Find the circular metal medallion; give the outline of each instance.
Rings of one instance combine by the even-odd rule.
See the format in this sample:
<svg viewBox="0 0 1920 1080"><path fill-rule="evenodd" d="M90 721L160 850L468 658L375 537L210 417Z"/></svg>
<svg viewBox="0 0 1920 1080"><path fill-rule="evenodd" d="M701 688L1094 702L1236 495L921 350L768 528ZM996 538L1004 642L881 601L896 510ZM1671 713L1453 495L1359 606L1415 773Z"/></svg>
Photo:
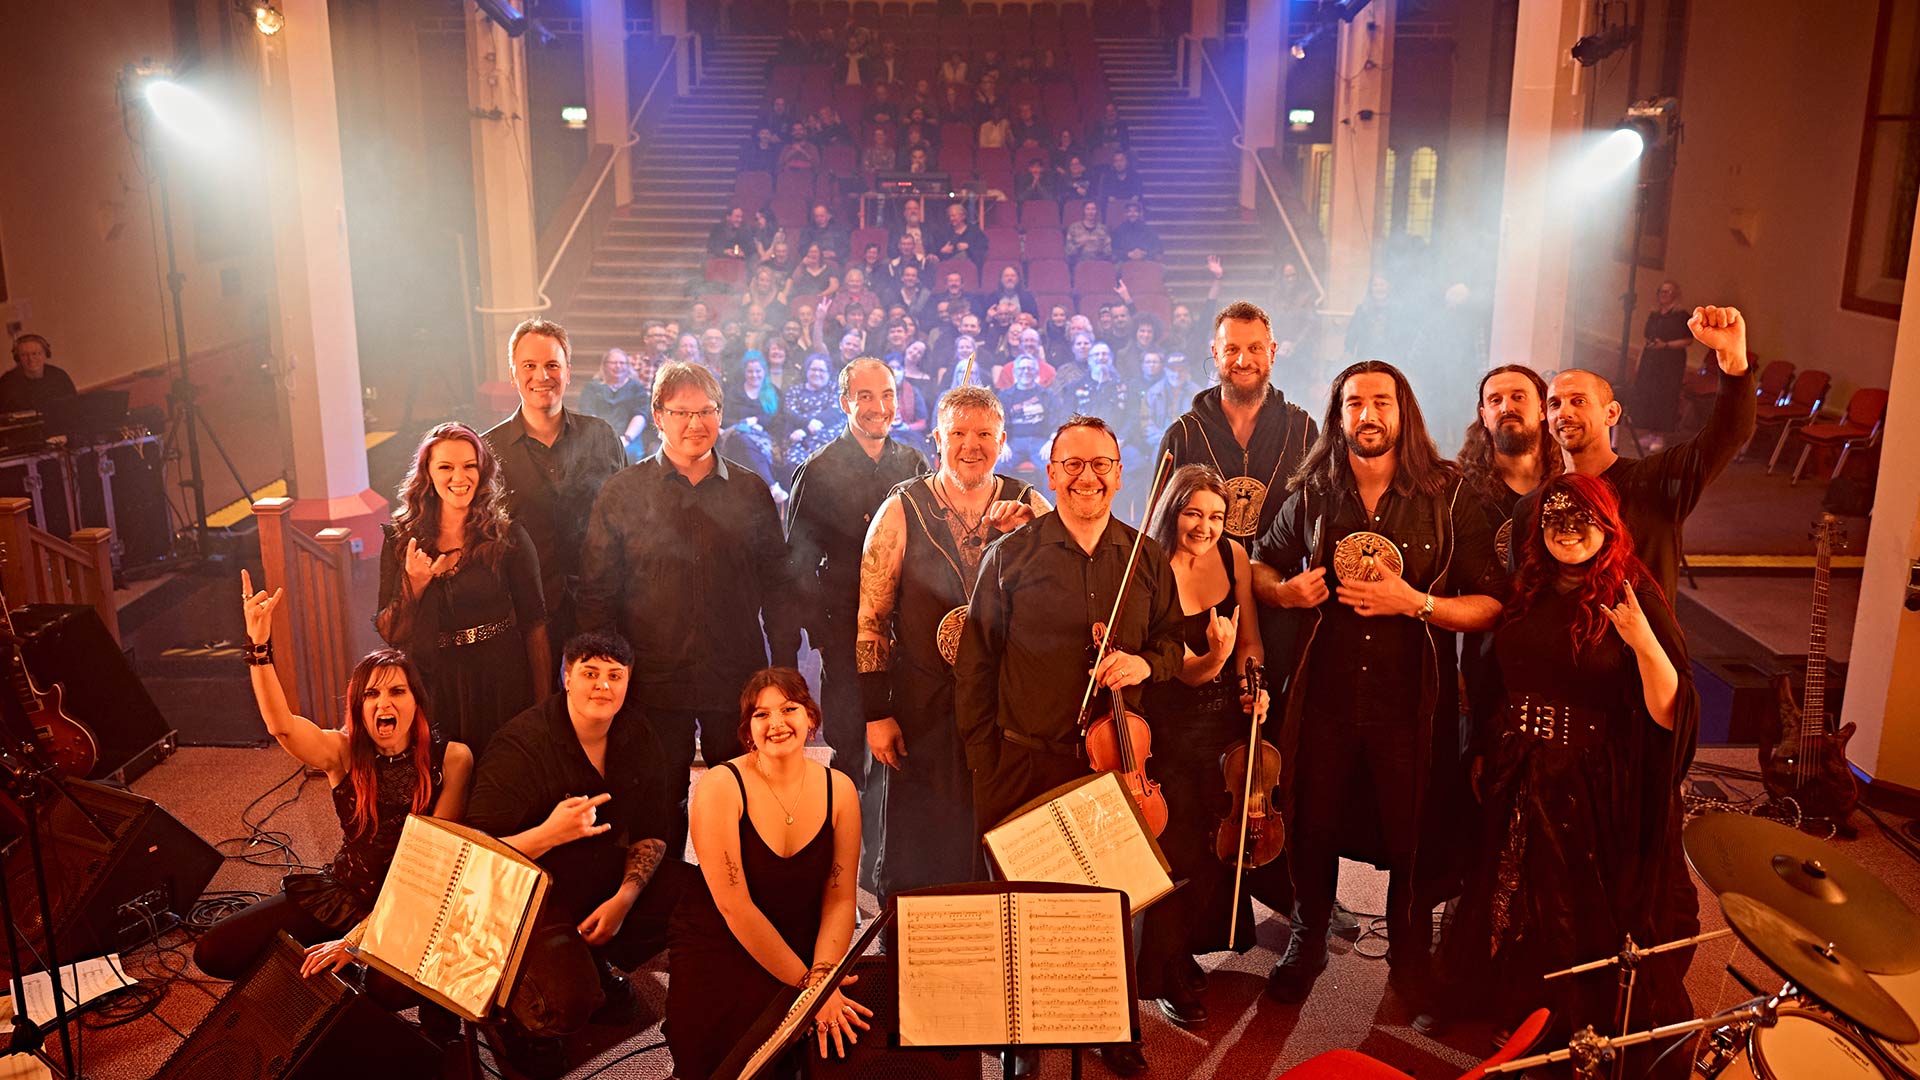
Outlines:
<svg viewBox="0 0 1920 1080"><path fill-rule="evenodd" d="M967 619L968 609L965 604L952 609L941 619L936 632L936 642L938 650L945 661L950 665L956 662L961 635Z"/></svg>
<svg viewBox="0 0 1920 1080"><path fill-rule="evenodd" d="M1258 529L1260 513L1267 493L1267 486L1250 477L1243 476L1225 480L1228 500L1224 530L1231 537L1244 540L1254 537Z"/></svg>
<svg viewBox="0 0 1920 1080"><path fill-rule="evenodd" d="M1341 581L1379 581L1389 577L1400 577L1404 567L1402 555L1397 546L1387 538L1374 532L1360 531L1347 536L1336 542L1334 554L1334 570Z"/></svg>
<svg viewBox="0 0 1920 1080"><path fill-rule="evenodd" d="M1498 559L1503 564L1510 564L1511 539L1513 522L1511 518L1501 524L1495 535L1494 542Z"/></svg>

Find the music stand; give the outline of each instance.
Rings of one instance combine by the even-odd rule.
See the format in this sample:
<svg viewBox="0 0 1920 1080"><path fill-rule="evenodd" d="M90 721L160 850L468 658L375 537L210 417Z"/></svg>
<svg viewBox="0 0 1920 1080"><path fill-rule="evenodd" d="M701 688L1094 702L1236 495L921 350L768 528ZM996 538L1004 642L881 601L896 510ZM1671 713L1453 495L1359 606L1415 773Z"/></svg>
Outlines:
<svg viewBox="0 0 1920 1080"><path fill-rule="evenodd" d="M786 1053L834 990L839 986L857 958L863 955L879 932L893 918L894 910L890 905L873 920L821 982L808 988L778 995L712 1074L715 1080L754 1080Z"/></svg>

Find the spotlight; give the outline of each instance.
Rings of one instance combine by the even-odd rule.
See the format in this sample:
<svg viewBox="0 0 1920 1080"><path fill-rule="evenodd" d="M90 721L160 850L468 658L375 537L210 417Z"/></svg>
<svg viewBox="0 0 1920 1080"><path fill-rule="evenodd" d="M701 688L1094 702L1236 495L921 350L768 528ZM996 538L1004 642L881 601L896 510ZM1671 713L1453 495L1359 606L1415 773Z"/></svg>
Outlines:
<svg viewBox="0 0 1920 1080"><path fill-rule="evenodd" d="M528 28L529 20L521 5L511 0L475 0L476 5L480 11L497 24L511 37L518 37L524 34Z"/></svg>
<svg viewBox="0 0 1920 1080"><path fill-rule="evenodd" d="M145 63L128 68L126 82L145 99L155 120L180 142L201 150L213 149L225 142L227 134L225 118L204 96L175 80L170 69L163 65Z"/></svg>
<svg viewBox="0 0 1920 1080"><path fill-rule="evenodd" d="M1585 175L1589 186L1597 186L1617 177L1638 162L1645 149L1645 139L1636 131L1625 127L1611 132L1587 154Z"/></svg>
<svg viewBox="0 0 1920 1080"><path fill-rule="evenodd" d="M1291 46L1290 51L1293 58L1297 60L1303 60L1307 57L1304 42L1296 42Z"/></svg>
<svg viewBox="0 0 1920 1080"><path fill-rule="evenodd" d="M1571 50L1571 57L1582 66L1590 67L1626 48L1637 38L1637 31L1634 27L1624 24L1605 28L1597 33L1587 35L1577 40Z"/></svg>
<svg viewBox="0 0 1920 1080"><path fill-rule="evenodd" d="M586 107L580 106L567 106L562 108L561 113L562 120L567 128L573 130L586 130L589 113Z"/></svg>
<svg viewBox="0 0 1920 1080"><path fill-rule="evenodd" d="M285 27L285 20L283 15L270 0L253 4L251 12L256 30L262 35L271 36L278 34Z"/></svg>
<svg viewBox="0 0 1920 1080"><path fill-rule="evenodd" d="M1671 97L1644 99L1629 106L1619 126L1619 131L1636 133L1647 151L1655 150L1678 137L1680 126L1677 100Z"/></svg>
<svg viewBox="0 0 1920 1080"><path fill-rule="evenodd" d="M1582 163L1582 184L1589 189L1595 189L1615 179L1638 164L1644 155L1664 147L1677 138L1680 125L1677 101L1671 97L1643 100L1630 106L1618 125L1589 150Z"/></svg>

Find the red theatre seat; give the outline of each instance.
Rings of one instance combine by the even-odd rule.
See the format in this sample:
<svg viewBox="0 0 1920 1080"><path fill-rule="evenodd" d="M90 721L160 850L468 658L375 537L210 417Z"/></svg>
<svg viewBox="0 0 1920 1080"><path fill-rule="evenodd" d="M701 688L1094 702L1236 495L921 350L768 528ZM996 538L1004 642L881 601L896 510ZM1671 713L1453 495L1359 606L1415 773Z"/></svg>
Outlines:
<svg viewBox="0 0 1920 1080"><path fill-rule="evenodd" d="M1841 422L1830 424L1809 424L1801 428L1799 434L1804 447L1791 481L1797 485L1809 457L1815 448L1840 447L1840 452L1830 478L1838 479L1852 449L1871 447L1877 443L1882 432L1889 395L1886 389L1870 388L1854 391Z"/></svg>
<svg viewBox="0 0 1920 1080"><path fill-rule="evenodd" d="M1794 378L1786 400L1775 403L1762 400L1756 407L1756 435L1761 428L1778 425L1780 433L1769 460L1768 474L1773 472L1795 426L1810 424L1817 415L1831 386L1830 374L1818 369L1808 369L1798 373Z"/></svg>

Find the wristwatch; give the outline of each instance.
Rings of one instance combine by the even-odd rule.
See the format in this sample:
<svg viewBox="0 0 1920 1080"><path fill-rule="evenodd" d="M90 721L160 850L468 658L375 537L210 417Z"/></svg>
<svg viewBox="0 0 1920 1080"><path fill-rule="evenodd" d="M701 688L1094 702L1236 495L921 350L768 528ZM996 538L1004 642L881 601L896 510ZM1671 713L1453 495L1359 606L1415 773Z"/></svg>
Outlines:
<svg viewBox="0 0 1920 1080"><path fill-rule="evenodd" d="M1424 604L1415 617L1423 621L1429 620L1435 609L1435 596L1430 593L1426 595Z"/></svg>

